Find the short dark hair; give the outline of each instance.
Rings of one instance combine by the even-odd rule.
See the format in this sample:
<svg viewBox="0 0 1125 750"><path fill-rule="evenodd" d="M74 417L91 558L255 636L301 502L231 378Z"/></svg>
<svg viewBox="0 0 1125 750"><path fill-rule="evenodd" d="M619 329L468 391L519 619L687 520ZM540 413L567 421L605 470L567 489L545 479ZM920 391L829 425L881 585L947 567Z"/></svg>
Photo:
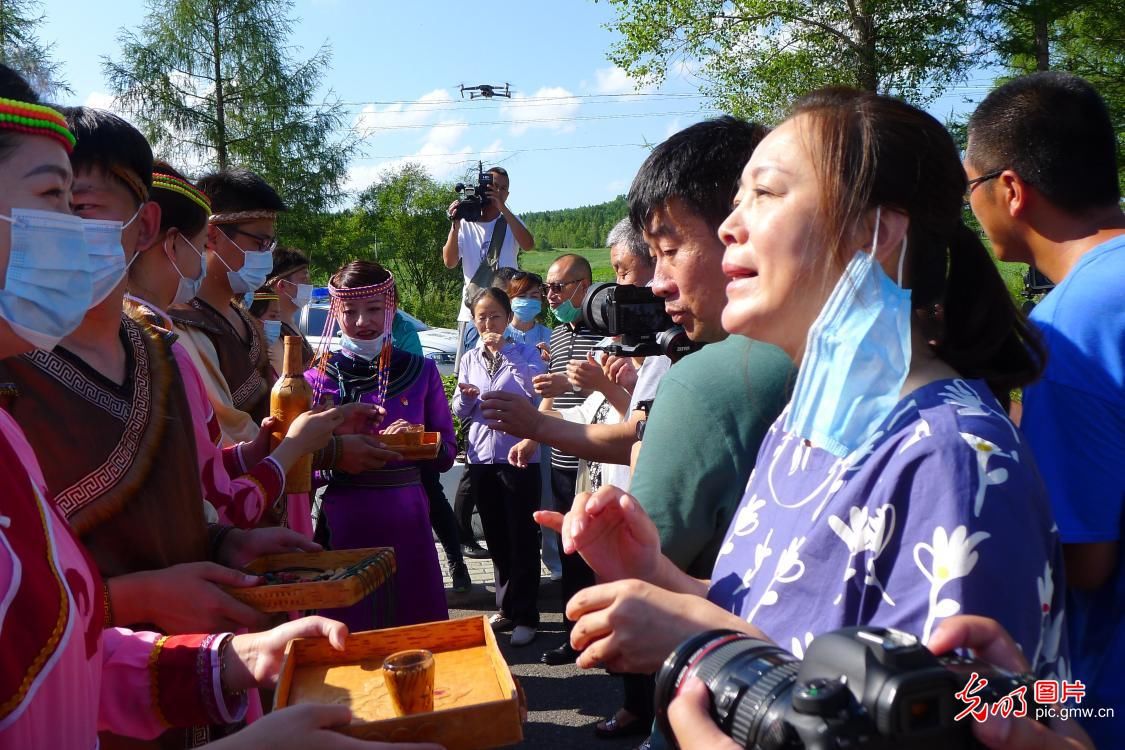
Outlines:
<svg viewBox="0 0 1125 750"><path fill-rule="evenodd" d="M271 299L259 298L259 295L267 296L275 294L274 290L268 286L261 286L255 293L254 298L249 308L249 312L256 318L261 319L263 315L267 312Z"/></svg>
<svg viewBox="0 0 1125 750"><path fill-rule="evenodd" d="M206 227L209 213L198 203L179 192L159 188L151 191L150 198L161 207L161 216L160 231L166 232L172 228L177 228L184 235L195 235ZM187 177L166 162L158 160L153 163L153 173L168 175L190 183Z"/></svg>
<svg viewBox="0 0 1125 750"><path fill-rule="evenodd" d="M80 106L64 108L62 112L76 138L76 145L70 157L71 164L76 174L83 171L92 170L104 172L122 184L142 202L148 200L151 189L154 158L150 145L140 131L119 116L104 110ZM140 181L138 185L130 183L133 177Z"/></svg>
<svg viewBox="0 0 1125 750"><path fill-rule="evenodd" d="M629 217L634 228L639 232L645 228L655 210L663 206L672 198L678 198L716 230L731 211L731 206L740 174L756 146L769 131L767 127L728 116L723 116L694 124L672 135L653 150L637 172L628 193Z"/></svg>
<svg viewBox="0 0 1125 750"><path fill-rule="evenodd" d="M490 298L496 301L505 311L510 318L513 314L510 299L507 293L502 289L498 287L491 287L480 290L471 301L469 311L475 315L475 310L480 301L486 298Z"/></svg>
<svg viewBox="0 0 1125 750"><path fill-rule="evenodd" d="M492 173L502 175L510 179L509 173L503 167L497 166L493 166L484 171L487 173Z"/></svg>
<svg viewBox="0 0 1125 750"><path fill-rule="evenodd" d="M592 268L587 258L581 255L574 253L567 253L558 256L552 264L568 259L572 259L573 264L583 272L585 280L592 281Z"/></svg>
<svg viewBox="0 0 1125 750"><path fill-rule="evenodd" d="M310 264L309 258L301 251L295 248L286 246L279 246L273 250L273 269L269 277L268 284L304 268L308 268Z"/></svg>
<svg viewBox="0 0 1125 750"><path fill-rule="evenodd" d="M256 173L243 168L229 168L205 176L199 180L198 187L211 198L213 214L256 210L285 211L286 206L274 188Z"/></svg>
<svg viewBox="0 0 1125 750"><path fill-rule="evenodd" d="M966 156L975 168L984 172L1010 168L1059 208L1075 213L1116 204L1120 198L1116 159L1116 138L1112 122L1104 102L1092 85L1078 76L1050 70L1019 77L994 90L981 103L968 122L969 147Z"/></svg>
<svg viewBox="0 0 1125 750"><path fill-rule="evenodd" d="M507 289L514 275L517 273L518 269L507 267L501 267L494 273L494 280L499 288Z"/></svg>

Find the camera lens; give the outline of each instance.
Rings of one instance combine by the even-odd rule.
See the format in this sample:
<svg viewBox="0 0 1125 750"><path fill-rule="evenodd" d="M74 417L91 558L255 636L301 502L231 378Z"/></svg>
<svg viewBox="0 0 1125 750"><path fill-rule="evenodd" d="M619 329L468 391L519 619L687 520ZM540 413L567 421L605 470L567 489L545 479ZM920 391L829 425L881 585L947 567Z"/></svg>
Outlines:
<svg viewBox="0 0 1125 750"><path fill-rule="evenodd" d="M667 720L667 707L690 677L695 676L706 684L712 697L712 717L723 731L742 747L759 747L765 750L792 746L793 736L787 729L784 718L800 664L796 658L779 647L736 631L718 630L706 632L686 641L668 657L657 676L656 689L657 722L663 734L669 738L674 737Z"/></svg>

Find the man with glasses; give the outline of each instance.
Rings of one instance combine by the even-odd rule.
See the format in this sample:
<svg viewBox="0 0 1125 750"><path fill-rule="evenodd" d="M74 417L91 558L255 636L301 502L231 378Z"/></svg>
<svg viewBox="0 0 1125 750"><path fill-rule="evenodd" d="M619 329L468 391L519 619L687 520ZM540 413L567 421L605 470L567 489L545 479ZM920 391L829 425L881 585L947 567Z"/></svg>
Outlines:
<svg viewBox="0 0 1125 750"><path fill-rule="evenodd" d="M500 167L492 167L487 172L492 178L492 185L487 194L487 199L478 221L466 221L454 216L460 201L453 201L448 210L451 226L447 240L442 250L444 264L450 269L461 263L466 288L482 265L487 263L494 236L499 246L497 268L517 268L517 252L531 250L534 246L534 238L519 218L507 206L510 182L507 171ZM466 304L461 304L458 315L459 344L453 372L458 371L460 360L464 352L476 343L476 330L472 323L472 316ZM484 286L499 285L491 283Z"/></svg>
<svg viewBox="0 0 1125 750"><path fill-rule="evenodd" d="M1063 545L1069 591L1066 612L1073 678L1086 683L1084 706L1117 711L1115 717L1094 719L1083 723L1097 747L1125 747L1125 688L1117 677L1125 665L1125 577L1121 546L1125 525L1125 329L1125 215L1122 211L1114 122L1098 92L1082 78L1058 72L1043 72L1015 79L989 94L970 118L964 167L969 178L971 207L1000 261L1028 263L1057 285L1029 315L1043 336L1049 353L1042 379L1024 389L1021 426L1047 488Z"/></svg>
<svg viewBox="0 0 1125 750"><path fill-rule="evenodd" d="M272 271L277 215L286 208L276 191L256 174L244 169L229 169L201 178L197 187L211 198L212 208L206 244L206 274L195 300L169 310L182 343L202 376L222 430L224 445L252 441L258 434L261 421L269 415L269 395L274 379L268 356L268 346L260 323L248 311L240 300L263 284Z"/></svg>

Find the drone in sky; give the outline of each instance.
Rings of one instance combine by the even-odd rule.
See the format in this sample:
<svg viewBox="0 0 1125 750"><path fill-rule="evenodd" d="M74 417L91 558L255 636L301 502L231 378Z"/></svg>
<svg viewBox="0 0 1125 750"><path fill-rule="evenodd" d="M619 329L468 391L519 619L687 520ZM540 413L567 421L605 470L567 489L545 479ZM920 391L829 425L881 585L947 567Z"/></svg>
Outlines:
<svg viewBox="0 0 1125 750"><path fill-rule="evenodd" d="M471 86L460 85L460 89L461 97L464 98L466 92L470 94L470 99L484 98L485 99L491 99L495 97L511 98L510 84L506 83L501 87L500 85L482 84Z"/></svg>

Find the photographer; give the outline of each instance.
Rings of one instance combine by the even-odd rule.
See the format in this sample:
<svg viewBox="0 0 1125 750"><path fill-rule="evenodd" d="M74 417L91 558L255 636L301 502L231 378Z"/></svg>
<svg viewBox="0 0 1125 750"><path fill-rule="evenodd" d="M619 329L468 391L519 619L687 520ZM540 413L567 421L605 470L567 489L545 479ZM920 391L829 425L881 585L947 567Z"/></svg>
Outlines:
<svg viewBox="0 0 1125 750"><path fill-rule="evenodd" d="M1093 745L1077 721L1053 718L1049 728L1030 718L1007 718L992 716L982 723L973 723L973 734L979 742L992 750L1093 750ZM1027 672L1029 668L1026 658L1000 624L994 620L974 616L958 615L943 621L927 645L937 656L958 649L970 649L979 658L999 667L1019 673ZM668 708L668 717L680 750L738 750L739 746L716 725L708 713L711 698L704 683L697 678L691 678Z"/></svg>
<svg viewBox="0 0 1125 750"><path fill-rule="evenodd" d="M448 268L454 268L460 261L464 277L464 285L466 289L482 265L488 263L490 252L498 255L497 268L517 268L517 252L531 250L534 246L534 238L521 221L507 206L510 182L507 170L495 166L482 173L481 181L491 177L491 184L483 187L484 203L480 210L480 219L475 221L462 220L458 215L463 199L452 202L448 209L451 225L448 237L442 249L443 261ZM471 348L476 339L471 314L467 306L462 302L458 315L458 327L459 341L454 370L458 371L460 360L467 348ZM493 286L493 279L488 279L481 287Z"/></svg>

